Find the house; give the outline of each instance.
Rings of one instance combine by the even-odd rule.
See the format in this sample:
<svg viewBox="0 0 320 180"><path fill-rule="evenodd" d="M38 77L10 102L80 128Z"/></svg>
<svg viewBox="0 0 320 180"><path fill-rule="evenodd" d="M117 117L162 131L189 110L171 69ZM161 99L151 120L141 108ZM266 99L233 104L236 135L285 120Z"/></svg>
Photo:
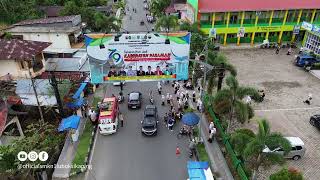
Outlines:
<svg viewBox="0 0 320 180"><path fill-rule="evenodd" d="M57 101L54 92L53 88L48 79L34 79L34 82L37 93L40 106L53 106L57 105ZM17 80L17 85L15 93L19 96L23 105L33 106L37 106L37 102L34 90L32 86L32 83L30 79L19 79L21 80Z"/></svg>
<svg viewBox="0 0 320 180"><path fill-rule="evenodd" d="M240 0L187 0L187 19L192 23L198 21L200 30L208 34L210 31L212 35L216 36L218 42L225 45L233 43L239 45L242 43L250 43L252 46L255 43L261 43L265 40L269 40L269 42L281 43L282 42L300 40L304 37L305 30L300 28L303 21L315 24L320 24L320 0L280 0L270 0L266 1L248 0L238 1Z"/></svg>
<svg viewBox="0 0 320 180"><path fill-rule="evenodd" d="M6 80L26 78L30 78L29 70L31 74L31 77L35 77L41 74L44 70L44 63L43 50L52 44L47 42L42 42L22 40L14 39L8 40L4 39L0 39L0 79Z"/></svg>
<svg viewBox="0 0 320 180"><path fill-rule="evenodd" d="M35 19L22 21L18 23L14 24L6 29L5 31L11 33L14 37L19 39L26 40L46 42L52 42L51 46L46 50L48 51L52 49L71 49L74 45L78 45L78 39L81 34L82 30L81 23L81 15L72 15L70 16L64 16L48 18Z"/></svg>

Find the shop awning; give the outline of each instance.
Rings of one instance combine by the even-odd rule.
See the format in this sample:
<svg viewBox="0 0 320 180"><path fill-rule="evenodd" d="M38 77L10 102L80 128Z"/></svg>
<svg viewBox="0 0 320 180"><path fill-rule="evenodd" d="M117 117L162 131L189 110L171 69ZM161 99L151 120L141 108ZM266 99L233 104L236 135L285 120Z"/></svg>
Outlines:
<svg viewBox="0 0 320 180"><path fill-rule="evenodd" d="M70 116L66 118L62 119L62 120L59 126L58 131L61 132L65 131L66 130L73 129L77 129L80 121L80 116L75 115L71 115L73 116Z"/></svg>
<svg viewBox="0 0 320 180"><path fill-rule="evenodd" d="M189 161L188 161L187 167L188 169L189 179L192 180L213 180L213 176L210 169L209 164L208 162Z"/></svg>

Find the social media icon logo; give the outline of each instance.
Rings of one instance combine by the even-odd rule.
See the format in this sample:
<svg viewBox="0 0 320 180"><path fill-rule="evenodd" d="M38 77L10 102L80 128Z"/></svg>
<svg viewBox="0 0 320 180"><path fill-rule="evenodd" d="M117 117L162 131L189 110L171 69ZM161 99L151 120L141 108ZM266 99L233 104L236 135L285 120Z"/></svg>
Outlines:
<svg viewBox="0 0 320 180"><path fill-rule="evenodd" d="M28 159L31 161L36 161L38 159L38 155L37 152L33 151L30 151L28 154Z"/></svg>
<svg viewBox="0 0 320 180"><path fill-rule="evenodd" d="M24 151L20 151L17 156L18 160L21 161L26 161L28 157L28 154Z"/></svg>
<svg viewBox="0 0 320 180"><path fill-rule="evenodd" d="M42 161L46 161L48 158L48 153L44 151L41 151L38 156L39 160Z"/></svg>

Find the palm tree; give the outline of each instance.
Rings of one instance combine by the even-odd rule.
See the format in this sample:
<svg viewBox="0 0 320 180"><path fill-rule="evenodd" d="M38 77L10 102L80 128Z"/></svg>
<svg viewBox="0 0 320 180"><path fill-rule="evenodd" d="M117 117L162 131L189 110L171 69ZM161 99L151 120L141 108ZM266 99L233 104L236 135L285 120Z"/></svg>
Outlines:
<svg viewBox="0 0 320 180"><path fill-rule="evenodd" d="M247 164L249 165L250 169L253 169L252 180L256 180L259 167L262 165L268 165L276 163L281 165L284 161L283 155L278 154L274 153L264 153L263 151L267 146L270 150L280 147L284 150L284 156L291 150L291 146L290 142L279 133L271 132L269 123L266 119L262 119L257 121L259 126L257 134L252 135L252 133L247 133L252 130L247 130L237 131L231 135L231 144L237 143L236 148Z"/></svg>
<svg viewBox="0 0 320 180"><path fill-rule="evenodd" d="M113 31L118 32L120 29L120 24L119 19L118 19L114 16L106 16L103 14L99 12L98 12L94 14L95 24L95 30L98 31L106 33L109 33Z"/></svg>
<svg viewBox="0 0 320 180"><path fill-rule="evenodd" d="M239 86L239 84L235 76L231 75L226 79L226 83L228 87L221 90L217 92L215 96L213 101L214 109L215 113L222 115L229 114L229 120L228 125L227 132L230 132L230 129L234 113L236 116L238 121L242 123L246 122L249 119L253 117L253 112L252 107L248 104L242 101L243 97L249 96L258 97L260 95L259 94L255 88L249 87ZM259 98L254 98L252 99L255 100Z"/></svg>
<svg viewBox="0 0 320 180"><path fill-rule="evenodd" d="M168 16L163 16L158 19L156 25L155 24L155 29L158 31L162 29L164 29L166 31L167 37L168 39L168 34L170 30L175 30L177 29L179 25L178 22L178 18L175 16L172 15Z"/></svg>
<svg viewBox="0 0 320 180"><path fill-rule="evenodd" d="M170 5L171 1L172 0L152 0L150 8L150 10L153 15L154 16L158 18L161 18L159 17L163 16L165 9Z"/></svg>

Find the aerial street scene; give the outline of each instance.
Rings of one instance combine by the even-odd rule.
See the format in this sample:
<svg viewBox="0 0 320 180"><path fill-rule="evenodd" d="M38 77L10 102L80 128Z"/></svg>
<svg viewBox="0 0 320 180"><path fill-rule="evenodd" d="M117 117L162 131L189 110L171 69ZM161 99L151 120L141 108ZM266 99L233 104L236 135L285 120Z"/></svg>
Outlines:
<svg viewBox="0 0 320 180"><path fill-rule="evenodd" d="M146 0L0 0L0 180L320 180L320 171L320 0Z"/></svg>

